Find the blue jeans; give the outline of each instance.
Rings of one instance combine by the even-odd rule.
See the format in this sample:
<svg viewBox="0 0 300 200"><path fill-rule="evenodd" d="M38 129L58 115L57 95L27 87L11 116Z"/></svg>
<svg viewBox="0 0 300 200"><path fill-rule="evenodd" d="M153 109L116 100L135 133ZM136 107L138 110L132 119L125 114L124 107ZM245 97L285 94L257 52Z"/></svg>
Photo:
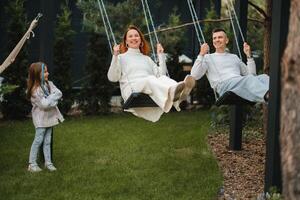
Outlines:
<svg viewBox="0 0 300 200"><path fill-rule="evenodd" d="M31 148L29 158L29 163L35 165L37 165L37 154L40 147L43 142L43 152L46 165L47 164L52 164L51 157L51 146L50 148L51 143L52 131L52 127L48 127L46 128L36 128L35 138L34 139Z"/></svg>
<svg viewBox="0 0 300 200"><path fill-rule="evenodd" d="M217 89L217 92L222 96L225 92L230 91L234 92L234 93L243 98L254 102L265 102L264 95L268 92L269 88L269 76L265 74L257 75L258 76L250 75L232 78L228 80L223 81Z"/></svg>

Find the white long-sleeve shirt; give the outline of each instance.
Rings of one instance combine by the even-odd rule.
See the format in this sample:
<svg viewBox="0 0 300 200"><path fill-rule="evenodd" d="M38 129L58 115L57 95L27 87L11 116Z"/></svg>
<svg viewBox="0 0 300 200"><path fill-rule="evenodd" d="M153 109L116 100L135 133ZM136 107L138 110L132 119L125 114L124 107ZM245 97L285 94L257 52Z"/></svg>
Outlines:
<svg viewBox="0 0 300 200"><path fill-rule="evenodd" d="M114 55L107 75L109 80L113 82L119 82L122 96L125 100L129 97L132 92L139 92L141 91L136 91L137 89L135 82L143 78L153 75L159 77L167 73L167 69L165 59L165 54L158 54L159 66L156 65L150 57L142 54L139 49L129 48L126 52L117 56Z"/></svg>
<svg viewBox="0 0 300 200"><path fill-rule="evenodd" d="M247 59L247 65L241 60L239 59L237 55L224 52L226 53L219 53L207 54L204 56L199 55L196 60L191 70L191 74L195 79L199 79L206 73L209 81L212 88L216 89L219 83L220 83L231 78L238 77L250 74L256 74L256 66L253 58Z"/></svg>

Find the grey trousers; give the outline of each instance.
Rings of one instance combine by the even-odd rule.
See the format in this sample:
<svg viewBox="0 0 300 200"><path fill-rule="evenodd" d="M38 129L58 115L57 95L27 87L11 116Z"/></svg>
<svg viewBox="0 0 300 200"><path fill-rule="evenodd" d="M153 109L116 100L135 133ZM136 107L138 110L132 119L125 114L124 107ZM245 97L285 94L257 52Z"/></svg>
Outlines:
<svg viewBox="0 0 300 200"><path fill-rule="evenodd" d="M52 131L52 127L47 127L49 128L36 128L35 138L34 139L31 148L29 158L29 163L35 165L37 165L37 155L40 147L43 142L43 152L46 165L47 164L52 164L51 157L51 143Z"/></svg>
<svg viewBox="0 0 300 200"><path fill-rule="evenodd" d="M251 75L244 76L232 78L228 80L221 82L221 83L217 89L217 92L222 96L225 92L230 91L234 92L234 93L243 98L254 102L265 102L264 97L267 92L268 92L269 88L269 76L265 74L262 74L257 76Z"/></svg>

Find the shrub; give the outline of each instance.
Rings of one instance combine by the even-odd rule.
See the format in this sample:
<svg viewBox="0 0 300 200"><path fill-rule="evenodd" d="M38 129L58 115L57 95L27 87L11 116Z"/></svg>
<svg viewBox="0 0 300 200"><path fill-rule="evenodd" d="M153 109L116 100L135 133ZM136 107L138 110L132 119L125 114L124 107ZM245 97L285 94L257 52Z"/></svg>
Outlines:
<svg viewBox="0 0 300 200"><path fill-rule="evenodd" d="M1 102L2 111L4 118L9 119L20 119L25 118L30 111L31 105L26 99L25 95L26 91L26 86L27 68L29 65L27 58L28 56L28 52L27 45L25 44L19 54L14 63L11 64L2 74L4 78L5 82L13 85L17 85L13 91L4 95L5 101ZM9 55L10 51L14 48L28 28L27 18L25 12L24 4L24 0L14 0L9 2L5 8L5 10L10 16L7 23L7 33L8 38L6 46L7 51L6 55Z"/></svg>
<svg viewBox="0 0 300 200"><path fill-rule="evenodd" d="M55 29L54 53L54 64L55 66L52 80L53 80L56 86L62 91L63 95L63 101L60 102L60 110L65 114L68 112L73 102L72 94L71 71L71 60L72 40L72 36L76 33L72 30L71 21L71 12L68 6L68 0L61 5L61 12L59 16L58 14L57 21L57 25Z"/></svg>
<svg viewBox="0 0 300 200"><path fill-rule="evenodd" d="M84 85L79 98L80 106L86 114L105 114L110 111L110 107L109 103L112 95L113 89L112 85L107 78L107 72L110 65L110 61L111 60L107 59L111 57L110 52L108 48L102 48L107 46L106 36L101 34L91 33L88 46L88 55L86 69L86 74L88 78Z"/></svg>

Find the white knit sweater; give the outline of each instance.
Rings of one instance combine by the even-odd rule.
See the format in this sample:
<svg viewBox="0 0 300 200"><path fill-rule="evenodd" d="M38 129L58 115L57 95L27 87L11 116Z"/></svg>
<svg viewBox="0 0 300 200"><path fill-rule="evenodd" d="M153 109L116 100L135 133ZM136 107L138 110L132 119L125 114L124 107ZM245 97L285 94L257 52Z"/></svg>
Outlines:
<svg viewBox="0 0 300 200"><path fill-rule="evenodd" d="M220 83L231 78L251 74L256 74L256 66L253 58L247 59L247 65L239 59L237 55L228 53L215 53L211 54L207 54L204 56L199 55L196 60L193 66L190 74L198 80L206 73L209 81L212 88L216 88L218 85Z"/></svg>
<svg viewBox="0 0 300 200"><path fill-rule="evenodd" d="M159 77L166 74L167 70L165 59L165 54L158 54L159 66L156 65L150 57L142 54L139 49L129 48L127 52L124 53L117 56L113 56L110 68L107 75L109 80L113 82L120 82L120 88L122 93L122 97L126 100L132 92L140 92L136 91L136 87L135 82L142 78L149 77L147 76L153 75Z"/></svg>
<svg viewBox="0 0 300 200"><path fill-rule="evenodd" d="M141 92L147 94L159 107L151 107L131 108L124 111L133 113L136 116L154 122L158 121L164 112L169 112L173 105L179 111L179 102L173 102L169 93L169 89L173 86L177 85L178 83L165 75L167 71L164 54L158 54L159 62L159 66L156 65L149 56L146 56L141 53L139 49L133 49L129 48L127 52L117 56L113 56L112 60L111 65L108 72L108 79L113 82L119 81L121 93L124 100L126 101L132 92Z"/></svg>

